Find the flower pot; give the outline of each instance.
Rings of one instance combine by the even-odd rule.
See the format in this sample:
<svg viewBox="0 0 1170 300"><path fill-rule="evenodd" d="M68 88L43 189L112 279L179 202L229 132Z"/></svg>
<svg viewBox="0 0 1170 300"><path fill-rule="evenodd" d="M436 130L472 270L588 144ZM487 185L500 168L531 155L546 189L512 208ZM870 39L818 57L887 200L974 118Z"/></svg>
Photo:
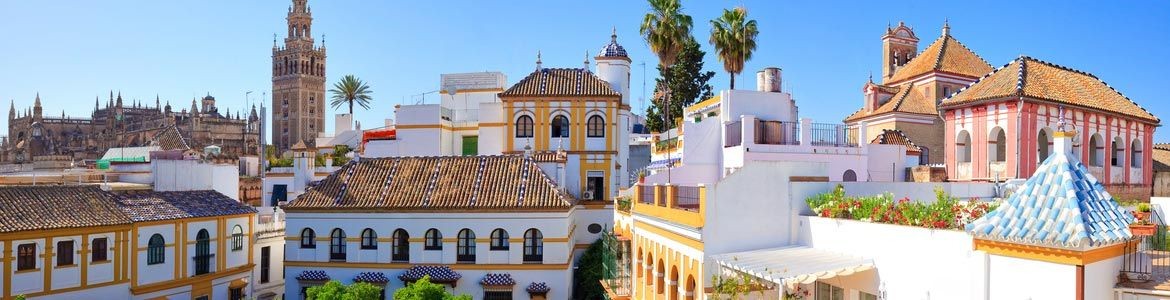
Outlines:
<svg viewBox="0 0 1170 300"><path fill-rule="evenodd" d="M1147 236L1154 235L1157 230L1157 226L1152 224L1130 224L1129 228L1131 232L1134 236Z"/></svg>
<svg viewBox="0 0 1170 300"><path fill-rule="evenodd" d="M1133 213L1135 218L1139 221L1147 221L1151 213L1149 212L1134 211Z"/></svg>

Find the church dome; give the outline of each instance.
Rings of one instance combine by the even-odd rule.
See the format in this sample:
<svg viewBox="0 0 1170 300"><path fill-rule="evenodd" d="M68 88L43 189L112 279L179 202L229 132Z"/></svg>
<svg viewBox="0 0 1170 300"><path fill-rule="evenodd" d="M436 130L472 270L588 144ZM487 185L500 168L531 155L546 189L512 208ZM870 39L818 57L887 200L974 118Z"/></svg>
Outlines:
<svg viewBox="0 0 1170 300"><path fill-rule="evenodd" d="M604 57L615 57L628 58L626 50L617 42L616 37L616 27L611 37L611 41L600 50L598 56L599 58Z"/></svg>
<svg viewBox="0 0 1170 300"><path fill-rule="evenodd" d="M216 99L212 96L208 94L208 95L203 98L203 100L214 100Z"/></svg>

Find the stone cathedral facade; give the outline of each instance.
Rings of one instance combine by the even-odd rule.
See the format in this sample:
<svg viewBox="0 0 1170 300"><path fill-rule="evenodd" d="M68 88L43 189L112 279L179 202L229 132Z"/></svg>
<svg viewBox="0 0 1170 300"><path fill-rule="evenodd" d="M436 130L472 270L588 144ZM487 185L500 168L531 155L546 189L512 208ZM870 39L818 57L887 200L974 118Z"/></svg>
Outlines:
<svg viewBox="0 0 1170 300"><path fill-rule="evenodd" d="M326 51L323 40L320 46L315 45L312 35L312 22L311 9L307 4L307 0L293 0L287 16L287 36L284 40L284 47L278 46L274 35L272 75L272 104L271 141L280 153L301 141L313 147L316 137L324 130L325 100L325 69Z"/></svg>

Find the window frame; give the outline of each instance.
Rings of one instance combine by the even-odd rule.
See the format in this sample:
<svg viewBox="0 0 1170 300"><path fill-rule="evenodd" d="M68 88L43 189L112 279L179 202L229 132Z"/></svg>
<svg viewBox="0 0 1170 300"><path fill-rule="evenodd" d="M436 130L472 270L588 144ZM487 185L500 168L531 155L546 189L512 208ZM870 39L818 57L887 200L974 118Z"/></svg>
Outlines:
<svg viewBox="0 0 1170 300"><path fill-rule="evenodd" d="M345 231L339 228L335 228L331 231L330 238L329 260L334 261L343 261L347 259L347 254L346 249L347 245Z"/></svg>
<svg viewBox="0 0 1170 300"><path fill-rule="evenodd" d="M529 228L524 235L524 242L523 263L543 263L543 235L541 231L535 228Z"/></svg>
<svg viewBox="0 0 1170 300"><path fill-rule="evenodd" d="M316 249L315 235L315 231L311 228L306 227L301 231L300 240L300 249Z"/></svg>
<svg viewBox="0 0 1170 300"><path fill-rule="evenodd" d="M103 262L108 261L108 238L104 237L100 237L92 239L91 244L91 262Z"/></svg>
<svg viewBox="0 0 1170 300"><path fill-rule="evenodd" d="M147 252L148 256L147 260L147 264L150 265L165 263L165 238L160 234L156 234L158 233L152 235L148 242ZM154 243L157 241L159 243Z"/></svg>
<svg viewBox="0 0 1170 300"><path fill-rule="evenodd" d="M551 138L567 138L571 137L571 123L566 115L557 114L553 116L551 120L549 125Z"/></svg>
<svg viewBox="0 0 1170 300"><path fill-rule="evenodd" d="M211 252L210 245L210 233L205 229L200 229L196 235L195 254L193 258L195 266L194 275L198 276L199 275L209 274L213 272L211 265L211 261L215 254Z"/></svg>
<svg viewBox="0 0 1170 300"><path fill-rule="evenodd" d="M68 266L72 266L76 265L76 261L74 257L75 251L75 242L72 240L62 240L56 242L55 254L56 266L59 267Z"/></svg>
<svg viewBox="0 0 1170 300"><path fill-rule="evenodd" d="M510 246L509 235L505 229L501 228L497 228L492 231L490 238L490 242L489 251L510 251Z"/></svg>
<svg viewBox="0 0 1170 300"><path fill-rule="evenodd" d="M587 131L586 138L601 138L605 137L606 132L605 127L605 122L604 118L600 115L593 115L588 118L586 123Z"/></svg>
<svg viewBox="0 0 1170 300"><path fill-rule="evenodd" d="M437 250L441 251L443 247L442 238L442 234L438 229L434 228L430 228L425 232L424 237L424 251L433 251Z"/></svg>
<svg viewBox="0 0 1170 300"><path fill-rule="evenodd" d="M28 270L36 270L37 268L36 264L37 250L37 243L25 243L17 246L17 271Z"/></svg>
<svg viewBox="0 0 1170 300"><path fill-rule="evenodd" d="M476 248L475 233L466 227L458 232L457 236L456 261L458 263L475 263L476 259Z"/></svg>
<svg viewBox="0 0 1170 300"><path fill-rule="evenodd" d="M534 137L534 127L535 123L532 117L528 115L521 115L516 118L516 127L514 131L514 136L517 138L530 138Z"/></svg>
<svg viewBox="0 0 1170 300"><path fill-rule="evenodd" d="M391 258L391 262L409 262L410 254L410 247L409 234L405 229L399 228L392 233Z"/></svg>
<svg viewBox="0 0 1170 300"><path fill-rule="evenodd" d="M377 241L377 233L373 229L369 228L365 228L361 233L360 249L365 250L375 250L378 248Z"/></svg>
<svg viewBox="0 0 1170 300"><path fill-rule="evenodd" d="M242 250L244 246L243 239L244 235L242 227L239 225L234 225L231 237L231 251L238 251Z"/></svg>

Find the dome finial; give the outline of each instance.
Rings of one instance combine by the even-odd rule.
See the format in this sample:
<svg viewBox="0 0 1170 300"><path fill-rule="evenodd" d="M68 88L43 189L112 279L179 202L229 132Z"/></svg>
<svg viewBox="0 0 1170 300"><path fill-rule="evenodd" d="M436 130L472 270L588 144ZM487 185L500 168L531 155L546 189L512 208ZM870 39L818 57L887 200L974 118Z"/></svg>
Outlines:
<svg viewBox="0 0 1170 300"><path fill-rule="evenodd" d="M944 18L944 25L942 30L942 34L945 36L949 36L950 34L949 18Z"/></svg>
<svg viewBox="0 0 1170 300"><path fill-rule="evenodd" d="M584 61L583 63L584 67L583 71L589 71L590 69L589 51L587 50L585 50Z"/></svg>
<svg viewBox="0 0 1170 300"><path fill-rule="evenodd" d="M611 36L611 40L614 42L616 42L616 26L613 26L612 29Z"/></svg>
<svg viewBox="0 0 1170 300"><path fill-rule="evenodd" d="M538 50L536 64L536 70L538 71L542 69L542 65L541 54L540 50Z"/></svg>

